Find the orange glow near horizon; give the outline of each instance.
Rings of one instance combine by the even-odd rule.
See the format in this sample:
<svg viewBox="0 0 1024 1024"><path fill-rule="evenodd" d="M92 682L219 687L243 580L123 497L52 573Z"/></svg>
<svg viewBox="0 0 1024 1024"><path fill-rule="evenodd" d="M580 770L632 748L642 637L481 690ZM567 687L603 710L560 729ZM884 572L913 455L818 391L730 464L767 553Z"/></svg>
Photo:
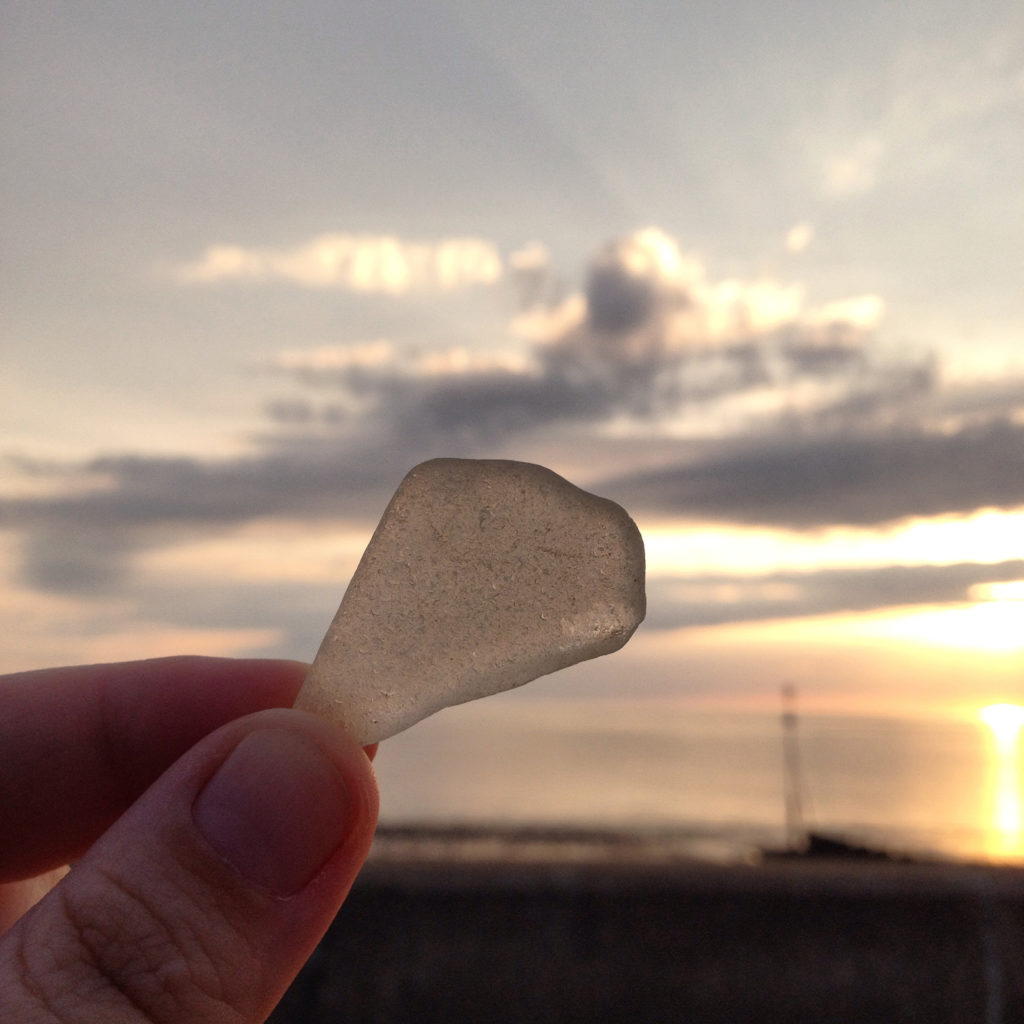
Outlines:
<svg viewBox="0 0 1024 1024"><path fill-rule="evenodd" d="M1024 508L1008 510L987 509L968 515L947 515L912 519L885 527L831 527L814 531L703 522L640 522L648 557L649 575L732 573L743 576L783 571L818 571L822 569L859 568L888 565L935 565L965 562L992 564L1024 556ZM1015 584L987 584L979 597L1005 599L1022 594L1024 582Z"/></svg>
<svg viewBox="0 0 1024 1024"><path fill-rule="evenodd" d="M865 631L875 637L907 641L934 648L950 648L987 653L1024 652L1024 606L1018 601L993 600L947 606L940 605L916 607L874 615L862 625Z"/></svg>
<svg viewBox="0 0 1024 1024"><path fill-rule="evenodd" d="M990 834L989 854L997 860L1024 857L1024 808L1022 808L1020 735L1024 722L1024 706L1004 703L989 705L981 709L978 715L990 732L992 742L990 767L988 823Z"/></svg>

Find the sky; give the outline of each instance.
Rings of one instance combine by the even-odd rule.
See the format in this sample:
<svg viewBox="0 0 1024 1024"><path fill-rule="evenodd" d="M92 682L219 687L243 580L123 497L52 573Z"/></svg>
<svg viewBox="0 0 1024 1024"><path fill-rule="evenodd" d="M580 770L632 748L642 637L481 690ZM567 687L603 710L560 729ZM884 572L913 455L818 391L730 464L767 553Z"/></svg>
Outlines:
<svg viewBox="0 0 1024 1024"><path fill-rule="evenodd" d="M774 706L784 680L817 709L943 711L1024 699L1024 13L1017 2L714 3L480 2L346 4L11 0L0 17L3 134L0 367L0 670L183 652L311 658L384 505L408 468L429 457L511 458L539 462L630 510L647 541L649 618L625 651L531 685L531 698L655 699L714 706Z"/></svg>

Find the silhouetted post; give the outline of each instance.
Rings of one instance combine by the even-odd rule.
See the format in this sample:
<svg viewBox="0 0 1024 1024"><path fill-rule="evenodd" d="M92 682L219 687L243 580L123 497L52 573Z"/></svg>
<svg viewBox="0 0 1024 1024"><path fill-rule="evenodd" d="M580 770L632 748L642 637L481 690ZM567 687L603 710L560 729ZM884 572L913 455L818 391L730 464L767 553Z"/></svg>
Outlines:
<svg viewBox="0 0 1024 1024"><path fill-rule="evenodd" d="M783 759L786 841L790 850L802 850L806 845L807 836L804 823L803 788L798 728L797 697L796 686L788 683L781 687L782 707Z"/></svg>

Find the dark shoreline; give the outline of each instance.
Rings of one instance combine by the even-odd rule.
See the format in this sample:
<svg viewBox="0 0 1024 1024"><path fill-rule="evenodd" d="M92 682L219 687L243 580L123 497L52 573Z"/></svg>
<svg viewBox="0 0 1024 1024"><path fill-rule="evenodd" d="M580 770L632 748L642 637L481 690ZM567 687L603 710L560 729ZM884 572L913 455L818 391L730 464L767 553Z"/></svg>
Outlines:
<svg viewBox="0 0 1024 1024"><path fill-rule="evenodd" d="M489 855L508 848L507 834L487 848L485 831L413 830L398 834L387 831L321 946L272 1019L277 1024L317 1024L322 1021L391 1022L621 1021L768 1022L1024 1022L1024 869L988 865L814 859L722 864L669 856L646 856L652 847L572 829L520 834L519 856Z"/></svg>

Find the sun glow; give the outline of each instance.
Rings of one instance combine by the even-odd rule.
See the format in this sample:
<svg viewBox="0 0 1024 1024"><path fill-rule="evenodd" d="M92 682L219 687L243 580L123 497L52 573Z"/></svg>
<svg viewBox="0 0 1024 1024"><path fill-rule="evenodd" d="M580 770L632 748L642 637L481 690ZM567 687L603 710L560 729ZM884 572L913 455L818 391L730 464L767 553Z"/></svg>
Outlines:
<svg viewBox="0 0 1024 1024"><path fill-rule="evenodd" d="M979 711L979 716L984 723L992 732L998 746L1012 748L1016 745L1020 731L1024 725L1024 706L1006 703L987 705Z"/></svg>
<svg viewBox="0 0 1024 1024"><path fill-rule="evenodd" d="M1024 609L1018 601L990 601L948 606L928 606L879 614L864 621L865 632L878 638L909 642L931 647L970 650L987 653L1012 653L1024 650Z"/></svg>
<svg viewBox="0 0 1024 1024"><path fill-rule="evenodd" d="M992 856L1001 859L1024 856L1024 808L1022 810L1020 736L1024 721L1024 707L1007 703L987 705L979 711L979 717L991 732L992 743L989 790L989 830L992 838L989 851Z"/></svg>
<svg viewBox="0 0 1024 1024"><path fill-rule="evenodd" d="M746 575L781 571L856 568L889 565L930 565L972 562L991 564L1024 557L1024 509L1007 510L986 510L966 516L952 515L913 519L889 528L837 527L809 532L774 528L725 526L709 522L678 523L647 521L640 523L647 550L649 575L737 572ZM1007 600L1020 597L1024 584L991 584L971 598Z"/></svg>

